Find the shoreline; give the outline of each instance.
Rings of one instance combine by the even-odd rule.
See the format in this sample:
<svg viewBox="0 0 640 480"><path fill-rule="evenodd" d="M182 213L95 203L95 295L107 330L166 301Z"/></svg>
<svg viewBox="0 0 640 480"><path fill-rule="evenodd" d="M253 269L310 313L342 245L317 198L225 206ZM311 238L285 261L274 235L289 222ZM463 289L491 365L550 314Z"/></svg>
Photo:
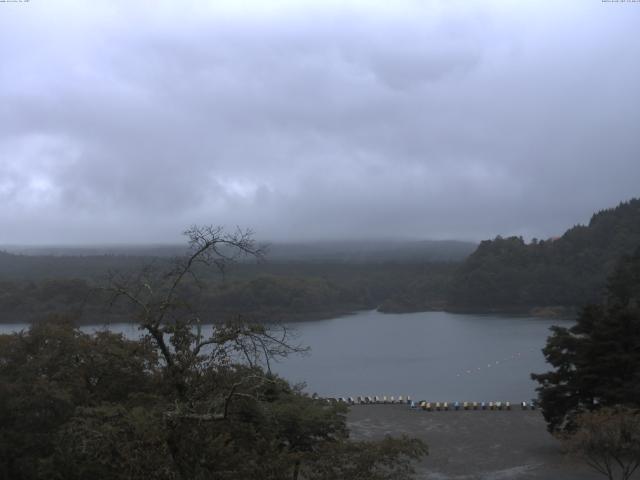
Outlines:
<svg viewBox="0 0 640 480"><path fill-rule="evenodd" d="M347 423L353 440L368 440L381 439L388 435L395 436L406 435L419 438L427 443L430 453L416 465L416 479L425 480L596 480L602 477L584 464L563 454L560 442L546 432L546 426L540 410L521 410L518 405L511 411L450 411L428 412L402 405L355 405L350 407L347 416Z"/></svg>
<svg viewBox="0 0 640 480"><path fill-rule="evenodd" d="M273 320L267 320L268 314L261 314L252 320L248 315L248 321L263 324L290 324L311 322L334 319L355 315L361 312L375 311L384 315L440 312L463 315L493 315L519 317L529 317L545 319L572 320L576 319L577 309L568 307L536 307L526 310L511 308L478 309L462 308L443 308L390 310L373 307L369 309L340 309L333 311L323 311L303 313L282 313L272 315ZM74 323L79 326L86 326L120 324L138 325L136 321L130 321L126 318L122 318L118 315L106 314L107 317L112 316L108 321L95 321L98 319L74 319ZM45 321L46 317L36 316L31 318L5 319L0 316L0 325L6 325L31 324ZM223 323L224 320L205 322L202 325L213 325ZM210 316L229 317L229 312L220 312ZM69 317L73 319L73 312L69 312Z"/></svg>
<svg viewBox="0 0 640 480"><path fill-rule="evenodd" d="M578 307L553 306L519 307L472 308L462 307L451 307L446 306L437 308L421 309L383 310L377 309L380 313L389 314L417 313L428 312L443 312L455 314L482 315L507 315L517 317L528 317L554 319L569 320L574 320L578 312Z"/></svg>

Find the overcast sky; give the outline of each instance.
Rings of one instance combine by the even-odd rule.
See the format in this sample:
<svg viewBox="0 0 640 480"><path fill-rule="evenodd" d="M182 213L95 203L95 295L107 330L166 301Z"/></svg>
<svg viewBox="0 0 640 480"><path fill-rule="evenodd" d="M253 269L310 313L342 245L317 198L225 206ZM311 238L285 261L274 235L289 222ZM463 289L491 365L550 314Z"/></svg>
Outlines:
<svg viewBox="0 0 640 480"><path fill-rule="evenodd" d="M171 242L180 240L180 232L193 223L251 226L260 240L362 238L479 239L512 234L543 238L559 234L573 224L587 222L592 212L640 195L640 3L607 3L600 0L477 1L214 1L89 1L32 0L27 3L0 3L0 243L50 243Z"/></svg>

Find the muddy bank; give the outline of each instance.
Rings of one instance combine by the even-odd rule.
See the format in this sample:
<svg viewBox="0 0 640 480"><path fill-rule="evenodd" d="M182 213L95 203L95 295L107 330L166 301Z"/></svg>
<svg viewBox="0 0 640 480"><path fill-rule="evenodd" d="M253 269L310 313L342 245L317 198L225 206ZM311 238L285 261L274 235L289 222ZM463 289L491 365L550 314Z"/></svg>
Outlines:
<svg viewBox="0 0 640 480"><path fill-rule="evenodd" d="M419 479L430 480L594 480L604 478L585 465L564 455L558 442L547 433L544 421L539 411L465 411L427 412L398 405L357 405L350 408L348 422L354 439L373 439L391 435L405 434L420 438L428 444L430 453L419 465Z"/></svg>

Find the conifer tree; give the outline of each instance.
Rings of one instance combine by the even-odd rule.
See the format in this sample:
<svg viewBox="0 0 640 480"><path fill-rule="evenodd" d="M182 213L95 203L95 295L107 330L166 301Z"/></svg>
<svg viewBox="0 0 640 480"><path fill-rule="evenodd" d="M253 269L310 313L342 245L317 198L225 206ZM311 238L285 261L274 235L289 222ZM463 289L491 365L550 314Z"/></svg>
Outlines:
<svg viewBox="0 0 640 480"><path fill-rule="evenodd" d="M543 351L548 362L553 366L555 370L542 374L532 374L532 378L541 384L538 388L539 400L550 432L570 432L576 428L576 415L602 407L623 405L640 408L640 247L632 256L624 257L609 280L607 301L602 305L592 305L585 307L579 316L575 325L570 328L554 327Z"/></svg>

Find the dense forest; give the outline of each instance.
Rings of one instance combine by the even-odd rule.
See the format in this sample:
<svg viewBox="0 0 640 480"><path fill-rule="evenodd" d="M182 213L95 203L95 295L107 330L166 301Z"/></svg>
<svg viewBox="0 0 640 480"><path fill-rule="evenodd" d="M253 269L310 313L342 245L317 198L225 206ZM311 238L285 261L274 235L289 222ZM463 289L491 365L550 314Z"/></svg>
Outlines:
<svg viewBox="0 0 640 480"><path fill-rule="evenodd" d="M601 301L605 291L606 281L620 257L631 254L640 243L640 199L633 199L614 208L601 211L593 215L588 225L579 225L569 229L561 237L547 240L533 240L528 244L520 237L498 238L491 240L483 241L455 273L452 279L448 299L448 308L462 310L501 310L526 311L542 307L558 307L571 308Z"/></svg>
<svg viewBox="0 0 640 480"><path fill-rule="evenodd" d="M353 244L314 245L305 249L297 245L288 258L280 245L268 250L263 262L239 261L221 273L203 270L200 274L206 285L204 289L192 283L184 284L184 293L211 322L221 321L239 314L254 321L295 321L330 317L358 310L379 308L386 311L424 310L444 307L447 283L459 261L472 250L473 245L459 242L411 243L402 247L396 244L384 251L380 244L371 244L367 251L356 256ZM169 254L177 249L153 250L156 256L141 256L139 249L82 255L82 250L60 251L53 250L35 251L38 255L0 253L0 322L8 323L30 321L53 313L73 315L80 323L103 323L129 320L130 316L125 307L109 305L108 297L102 289L112 272L133 275L145 265L160 269L172 263ZM306 261L301 260L302 250L310 254ZM407 261L413 253L423 260Z"/></svg>
<svg viewBox="0 0 640 480"><path fill-rule="evenodd" d="M510 312L558 315L571 315L578 306L600 301L605 291L606 279L621 256L632 253L640 243L640 199L633 199L614 208L595 213L587 226L574 226L558 238L526 242L521 236L482 241L474 252L474 244L462 242L364 242L359 250L354 242L330 242L310 244L281 244L270 246L262 262L240 260L222 274L201 272L207 287L186 283L183 291L213 323L239 315L254 321L295 321L325 318L364 309L377 309L384 312L403 312L433 310ZM185 251L180 246L151 247L146 251L140 247L53 249L13 249L14 253L0 252L0 323L32 321L52 313L71 314L81 323L102 323L128 320L130 312L121 306L111 306L102 289L111 273L133 274L144 266L161 269L171 263L173 255Z"/></svg>

